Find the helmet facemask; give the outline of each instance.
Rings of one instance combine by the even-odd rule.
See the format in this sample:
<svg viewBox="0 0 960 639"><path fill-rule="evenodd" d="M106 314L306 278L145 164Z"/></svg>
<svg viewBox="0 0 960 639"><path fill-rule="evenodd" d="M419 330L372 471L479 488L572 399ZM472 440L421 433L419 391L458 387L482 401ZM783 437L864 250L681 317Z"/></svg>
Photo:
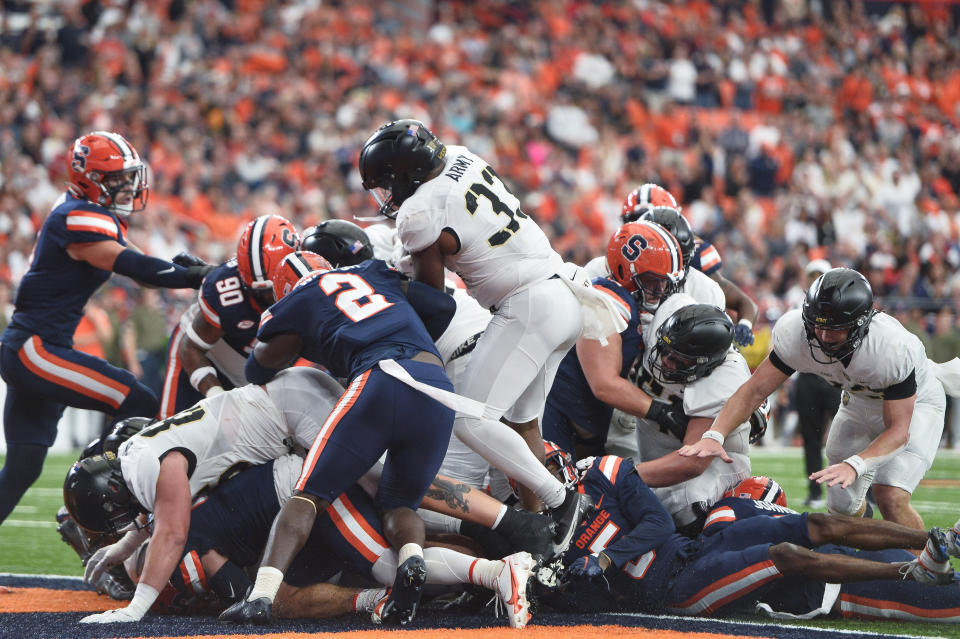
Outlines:
<svg viewBox="0 0 960 639"><path fill-rule="evenodd" d="M828 364L848 358L859 348L867 334L872 317L877 312L874 308L859 316L853 321L842 323L829 323L826 318L818 315L805 303L802 314L806 338L808 342L812 358L817 362L823 364ZM824 342L817 334L817 329L824 329L833 331L848 330L847 338L839 342Z"/></svg>
<svg viewBox="0 0 960 639"><path fill-rule="evenodd" d="M145 207L147 202L149 189L146 178L146 168L144 164L138 163L134 166L118 171L101 174L96 171L90 171L87 175L88 179L98 187L101 193L100 204L122 217L127 217L130 213L142 211Z"/></svg>
<svg viewBox="0 0 960 639"><path fill-rule="evenodd" d="M649 271L639 274L633 275L631 279L636 288L635 296L644 310L650 313L655 313L664 300L677 291L679 283L668 276Z"/></svg>

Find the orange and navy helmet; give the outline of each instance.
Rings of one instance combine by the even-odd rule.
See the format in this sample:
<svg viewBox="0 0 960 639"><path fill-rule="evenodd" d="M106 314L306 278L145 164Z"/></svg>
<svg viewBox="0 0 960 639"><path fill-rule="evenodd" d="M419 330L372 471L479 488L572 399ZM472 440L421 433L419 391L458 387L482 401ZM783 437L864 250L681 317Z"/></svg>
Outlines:
<svg viewBox="0 0 960 639"><path fill-rule="evenodd" d="M240 238L237 250L237 265L242 282L249 289L255 292L269 292L273 290L271 275L285 256L298 249L300 244L300 236L291 222L279 215L265 215L257 218L248 224Z"/></svg>
<svg viewBox="0 0 960 639"><path fill-rule="evenodd" d="M73 197L82 198L99 205L123 217L145 208L149 190L145 165L134 147L122 135L107 131L94 131L76 139L67 157L68 173L68 190Z"/></svg>
<svg viewBox="0 0 960 639"><path fill-rule="evenodd" d="M651 183L646 183L633 190L627 197L622 206L621 221L625 223L637 221L645 213L652 208L663 207L678 209L677 201L670 192L658 185Z"/></svg>
<svg viewBox="0 0 960 639"><path fill-rule="evenodd" d="M545 464L549 468L551 463L557 467L555 470L551 468L551 472L568 488L575 486L579 481L579 475L571 454L561 448L556 444L548 440L544 440L545 456Z"/></svg>
<svg viewBox="0 0 960 639"><path fill-rule="evenodd" d="M316 253L308 251L295 251L285 256L278 264L272 275L273 288L275 299L278 301L291 291L304 278L316 272L332 270L331 264L323 257Z"/></svg>
<svg viewBox="0 0 960 639"><path fill-rule="evenodd" d="M608 243L607 264L614 280L636 296L645 310L654 313L663 300L676 291L684 276L682 253L676 239L662 226L646 221L626 223L615 232Z"/></svg>
<svg viewBox="0 0 960 639"><path fill-rule="evenodd" d="M787 508L787 502L784 490L775 480L765 476L754 476L743 480L733 488L724 493L723 497L737 497L772 503Z"/></svg>

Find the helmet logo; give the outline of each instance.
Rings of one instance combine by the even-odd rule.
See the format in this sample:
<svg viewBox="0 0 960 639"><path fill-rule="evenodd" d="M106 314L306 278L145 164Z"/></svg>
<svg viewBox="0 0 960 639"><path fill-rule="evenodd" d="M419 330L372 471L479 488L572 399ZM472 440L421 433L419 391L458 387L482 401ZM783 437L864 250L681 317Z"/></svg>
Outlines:
<svg viewBox="0 0 960 639"><path fill-rule="evenodd" d="M642 234L635 234L628 239L623 245L621 249L621 253L627 260L632 261L636 260L640 255L642 251L648 247L648 241Z"/></svg>
<svg viewBox="0 0 960 639"><path fill-rule="evenodd" d="M297 239L294 233L290 228L285 227L282 229L281 238L282 242L288 246L295 249L297 246Z"/></svg>
<svg viewBox="0 0 960 639"><path fill-rule="evenodd" d="M86 167L87 156L89 155L91 149L87 146L78 144L74 146L73 157L71 167L75 172L83 172Z"/></svg>
<svg viewBox="0 0 960 639"><path fill-rule="evenodd" d="M419 125L415 124L411 124L408 128L406 134L407 135L412 136L416 136L419 130Z"/></svg>

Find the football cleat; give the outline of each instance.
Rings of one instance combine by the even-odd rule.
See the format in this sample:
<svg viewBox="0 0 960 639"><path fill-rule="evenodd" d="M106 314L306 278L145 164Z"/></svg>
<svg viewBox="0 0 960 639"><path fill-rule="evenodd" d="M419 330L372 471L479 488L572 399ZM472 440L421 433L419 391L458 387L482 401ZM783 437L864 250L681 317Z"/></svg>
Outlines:
<svg viewBox="0 0 960 639"><path fill-rule="evenodd" d="M229 623L246 624L250 623L262 625L268 623L270 619L272 607L272 603L267 597L262 597L252 601L242 600L234 604L222 612L219 617L220 621Z"/></svg>
<svg viewBox="0 0 960 639"><path fill-rule="evenodd" d="M73 548L79 556L84 564L93 553L95 549L91 547L90 541L69 514L65 506L60 508L56 516L58 524L57 530L60 534L63 541Z"/></svg>
<svg viewBox="0 0 960 639"><path fill-rule="evenodd" d="M495 590L504 609L511 627L516 628L524 628L531 617L527 595L527 585L537 565L529 553L525 552L519 552L504 558L504 565L495 582Z"/></svg>
<svg viewBox="0 0 960 639"><path fill-rule="evenodd" d="M97 593L105 594L113 599L127 601L133 598L136 586L129 577L122 563L110 568L101 575L94 585Z"/></svg>
<svg viewBox="0 0 960 639"><path fill-rule="evenodd" d="M560 555L568 549L576 530L592 508L592 499L586 494L568 490L563 503L550 511L557 525L553 540L554 546L553 556Z"/></svg>
<svg viewBox="0 0 960 639"><path fill-rule="evenodd" d="M946 549L949 555L953 557L960 557L960 521L958 521L951 530L945 531L945 539Z"/></svg>
<svg viewBox="0 0 960 639"><path fill-rule="evenodd" d="M900 569L903 579L911 579L923 584L934 585L948 585L954 581L954 571L950 564L945 532L941 529L934 527L928 532L928 541L925 548L917 559L903 564Z"/></svg>
<svg viewBox="0 0 960 639"><path fill-rule="evenodd" d="M390 591L390 595L377 604L371 616L373 623L380 624L405 625L413 620L426 582L426 566L424 558L418 555L414 555L405 560L397 569L395 581Z"/></svg>

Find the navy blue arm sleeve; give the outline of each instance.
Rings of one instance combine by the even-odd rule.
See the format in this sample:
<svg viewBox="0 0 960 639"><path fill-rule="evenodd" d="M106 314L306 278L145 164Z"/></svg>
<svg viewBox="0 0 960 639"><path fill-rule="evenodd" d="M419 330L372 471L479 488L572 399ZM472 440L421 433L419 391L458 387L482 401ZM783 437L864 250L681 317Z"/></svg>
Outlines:
<svg viewBox="0 0 960 639"><path fill-rule="evenodd" d="M255 357L255 352L251 352L246 361L244 371L247 381L254 384L264 384L270 381L279 371L279 369L272 369L261 364Z"/></svg>
<svg viewBox="0 0 960 639"><path fill-rule="evenodd" d="M671 517L649 487L644 482L632 467L629 472L618 476L616 487L620 509L634 528L621 536L603 551L618 569L626 563L661 545L674 533L675 527ZM633 465L632 460L624 460L622 470L628 464Z"/></svg>
<svg viewBox="0 0 960 639"><path fill-rule="evenodd" d="M197 288L203 280L202 275L197 279L198 269L194 267L185 268L164 260L142 254L136 251L125 249L116 258L112 270L117 273L151 285L166 288Z"/></svg>
<svg viewBox="0 0 960 639"><path fill-rule="evenodd" d="M446 329L451 321L456 310L456 303L452 296L420 282L410 281L406 293L407 299L424 324L430 336L434 341L438 339Z"/></svg>

